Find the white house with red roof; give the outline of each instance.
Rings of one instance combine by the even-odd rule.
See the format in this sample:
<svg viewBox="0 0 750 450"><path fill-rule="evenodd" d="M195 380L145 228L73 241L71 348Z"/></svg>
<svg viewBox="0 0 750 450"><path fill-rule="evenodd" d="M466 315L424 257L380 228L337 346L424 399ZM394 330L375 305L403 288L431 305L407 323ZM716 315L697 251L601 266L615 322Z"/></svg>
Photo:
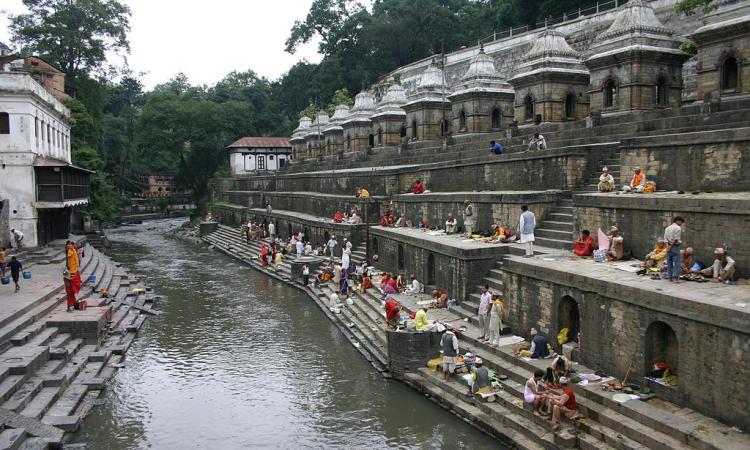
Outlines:
<svg viewBox="0 0 750 450"><path fill-rule="evenodd" d="M269 171L275 171L279 169L289 162L292 158L292 148L288 138L284 137L243 137L228 146L230 153L230 167L232 176L240 176L246 174Z"/></svg>

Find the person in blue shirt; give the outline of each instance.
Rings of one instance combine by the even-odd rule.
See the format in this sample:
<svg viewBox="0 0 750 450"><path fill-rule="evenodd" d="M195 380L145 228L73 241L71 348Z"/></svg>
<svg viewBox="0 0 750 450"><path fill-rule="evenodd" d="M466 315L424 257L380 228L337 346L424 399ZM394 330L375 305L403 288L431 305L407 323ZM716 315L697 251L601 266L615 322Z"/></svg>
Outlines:
<svg viewBox="0 0 750 450"><path fill-rule="evenodd" d="M494 140L490 142L491 146L490 145L489 153L492 154L499 155L504 153L504 149L502 145Z"/></svg>

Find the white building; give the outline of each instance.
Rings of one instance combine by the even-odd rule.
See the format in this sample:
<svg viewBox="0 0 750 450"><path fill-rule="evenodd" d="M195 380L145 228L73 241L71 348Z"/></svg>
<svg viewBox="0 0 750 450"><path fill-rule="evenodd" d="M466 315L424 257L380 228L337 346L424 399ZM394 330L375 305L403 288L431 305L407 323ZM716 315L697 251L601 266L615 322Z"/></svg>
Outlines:
<svg viewBox="0 0 750 450"><path fill-rule="evenodd" d="M230 169L233 176L265 171L275 171L281 168L292 159L292 148L289 139L284 137L243 137L238 140L227 147L230 151Z"/></svg>
<svg viewBox="0 0 750 450"><path fill-rule="evenodd" d="M35 79L32 71L27 70L27 59L7 57L0 60L0 246L7 246L11 242L10 229L15 228L25 233L24 245L32 247L45 244L55 239L65 239L69 235L73 207L88 202L90 172L71 165L69 110L57 97L62 94L54 95Z"/></svg>

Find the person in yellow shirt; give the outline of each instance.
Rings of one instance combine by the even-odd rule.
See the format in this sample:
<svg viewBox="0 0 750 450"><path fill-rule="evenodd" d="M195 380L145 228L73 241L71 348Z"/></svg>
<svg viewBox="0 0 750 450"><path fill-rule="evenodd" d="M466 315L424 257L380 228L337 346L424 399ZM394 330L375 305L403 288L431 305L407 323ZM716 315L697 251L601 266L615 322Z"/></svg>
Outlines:
<svg viewBox="0 0 750 450"><path fill-rule="evenodd" d="M665 259L668 251L666 240L662 238L657 240L657 244L653 251L647 254L645 258L643 267L646 268L658 267Z"/></svg>
<svg viewBox="0 0 750 450"><path fill-rule="evenodd" d="M78 273L79 269L79 261L77 252L74 244L70 240L66 244L66 251L67 261L66 266L71 275Z"/></svg>
<svg viewBox="0 0 750 450"><path fill-rule="evenodd" d="M356 197L359 198L369 198L370 196L369 191L363 187L357 187L356 193Z"/></svg>
<svg viewBox="0 0 750 450"><path fill-rule="evenodd" d="M5 249L4 247L0 247L0 276L5 276L6 268L5 253Z"/></svg>
<svg viewBox="0 0 750 450"><path fill-rule="evenodd" d="M435 325L432 321L427 320L427 308L426 306L417 311L415 318L415 331L432 331Z"/></svg>

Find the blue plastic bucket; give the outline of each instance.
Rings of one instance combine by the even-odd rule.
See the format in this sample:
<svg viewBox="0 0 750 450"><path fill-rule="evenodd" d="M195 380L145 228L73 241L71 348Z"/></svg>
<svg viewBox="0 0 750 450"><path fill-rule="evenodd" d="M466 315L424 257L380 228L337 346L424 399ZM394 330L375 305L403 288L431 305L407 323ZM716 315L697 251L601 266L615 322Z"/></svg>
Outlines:
<svg viewBox="0 0 750 450"><path fill-rule="evenodd" d="M2 276L4 277L0 278L0 282L4 285L6 285L10 283L10 277L6 276Z"/></svg>
<svg viewBox="0 0 750 450"><path fill-rule="evenodd" d="M31 279L32 275L31 272L25 271L23 273L23 279Z"/></svg>
<svg viewBox="0 0 750 450"><path fill-rule="evenodd" d="M92 284L96 282L96 275L90 275L87 280L88 283L92 283Z"/></svg>

